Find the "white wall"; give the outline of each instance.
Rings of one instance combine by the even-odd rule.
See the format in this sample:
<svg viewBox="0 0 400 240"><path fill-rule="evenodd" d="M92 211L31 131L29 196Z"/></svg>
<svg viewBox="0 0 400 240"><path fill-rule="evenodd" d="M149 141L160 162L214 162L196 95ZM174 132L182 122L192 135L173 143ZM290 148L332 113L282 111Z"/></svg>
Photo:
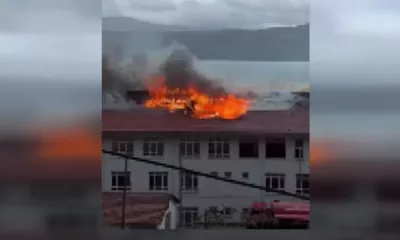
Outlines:
<svg viewBox="0 0 400 240"><path fill-rule="evenodd" d="M232 179L248 182L264 186L265 182L264 176L266 172L278 173L282 173L286 174L285 185L287 191L295 193L296 189L296 174L301 173L309 173L309 144L307 135L302 137L305 139L304 157L305 161L301 162L294 159L294 137L288 136L286 144L286 159L262 159L265 154L265 138L259 138L259 153L260 159L253 160L247 159L239 159L238 144L238 136L234 137L230 137L231 158L222 160L218 159L208 159L208 141L206 135L198 135L201 140L201 158L192 160L186 159L182 159L182 165L187 168L209 173L213 171L219 172L219 176L223 176L224 172L228 171L232 172ZM233 207L239 209L249 207L252 202L261 200L268 201L277 199L298 201L300 200L284 196L279 196L273 193L266 193L259 190L235 185L201 177L199 177L199 191L196 193L183 193L182 205L190 207L199 207L200 215L204 211L203 209L211 206L224 207ZM131 177L132 191L139 192L148 192L148 171L169 171L169 188L168 192L172 193L179 197L178 187L179 181L179 175L177 171L133 161L129 161L128 165L128 169L131 173ZM103 191L111 191L111 171L124 171L124 161L109 155L103 155ZM179 141L179 137L173 138L165 138L164 157L151 159L175 165L179 164L178 148ZM129 140L134 141L134 155L142 158L142 137L136 136L128 137ZM103 147L107 149L111 149L111 142L106 140L103 143ZM249 179L242 179L242 172L249 172Z"/></svg>
<svg viewBox="0 0 400 240"><path fill-rule="evenodd" d="M169 206L167 210L164 214L164 217L161 223L157 228L158 229L168 229L168 228L166 225L166 217L169 212L170 214L170 225L169 229L173 230L176 229L177 229L179 220L178 207L177 203L175 201L171 200L169 202Z"/></svg>

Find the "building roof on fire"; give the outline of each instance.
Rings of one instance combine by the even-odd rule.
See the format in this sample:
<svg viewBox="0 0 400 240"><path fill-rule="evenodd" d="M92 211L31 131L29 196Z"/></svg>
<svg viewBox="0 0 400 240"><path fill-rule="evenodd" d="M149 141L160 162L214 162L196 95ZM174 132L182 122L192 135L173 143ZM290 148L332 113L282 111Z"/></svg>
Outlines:
<svg viewBox="0 0 400 240"><path fill-rule="evenodd" d="M212 119L202 120L194 119L181 113L170 113L160 110L141 109L129 111L103 111L103 132L231 132L258 134L309 134L309 109L299 107L291 110L277 111L250 111L244 116L235 120L230 120Z"/></svg>

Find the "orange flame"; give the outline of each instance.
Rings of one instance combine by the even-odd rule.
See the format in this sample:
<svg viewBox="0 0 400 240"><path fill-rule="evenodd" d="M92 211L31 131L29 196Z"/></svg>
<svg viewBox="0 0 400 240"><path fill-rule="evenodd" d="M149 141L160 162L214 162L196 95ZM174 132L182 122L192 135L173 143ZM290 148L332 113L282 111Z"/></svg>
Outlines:
<svg viewBox="0 0 400 240"><path fill-rule="evenodd" d="M62 160L60 159L70 160L76 158L80 158L101 159L101 137L94 132L88 130L77 128L72 129L60 129L53 131L45 132L40 136L39 141L39 145L37 146L35 156L41 159L56 160L54 159Z"/></svg>
<svg viewBox="0 0 400 240"><path fill-rule="evenodd" d="M157 108L166 109L171 112L173 112L190 108L192 112L192 117L198 119L208 119L212 118L231 119L236 119L244 115L248 111L249 101L243 98L236 97L232 94L216 97L212 97L204 93L202 93L192 87L188 87L187 89L171 89L166 86L164 76L157 76L152 80L148 86L148 88L151 97L145 102L145 106L149 108Z"/></svg>

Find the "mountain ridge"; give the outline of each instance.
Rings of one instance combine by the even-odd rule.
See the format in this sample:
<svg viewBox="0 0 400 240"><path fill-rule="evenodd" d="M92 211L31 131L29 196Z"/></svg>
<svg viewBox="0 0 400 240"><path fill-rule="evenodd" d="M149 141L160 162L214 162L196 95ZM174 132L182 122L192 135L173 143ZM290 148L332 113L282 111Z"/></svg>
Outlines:
<svg viewBox="0 0 400 240"><path fill-rule="evenodd" d="M276 27L260 29L242 29L238 28L206 29L201 27L195 28L183 26L176 26L157 24L134 19L114 18L103 18L103 50L105 53L110 52L110 44L122 48L124 52L137 51L141 48L143 51L164 48L174 43L178 42L184 45L200 60L221 60L244 61L284 61L309 62L309 24L285 27Z"/></svg>

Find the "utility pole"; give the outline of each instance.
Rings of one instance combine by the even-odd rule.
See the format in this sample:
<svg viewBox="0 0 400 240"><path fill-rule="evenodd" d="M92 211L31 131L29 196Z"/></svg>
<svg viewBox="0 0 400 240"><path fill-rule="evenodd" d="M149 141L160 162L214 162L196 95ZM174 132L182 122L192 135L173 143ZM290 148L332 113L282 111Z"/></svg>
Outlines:
<svg viewBox="0 0 400 240"><path fill-rule="evenodd" d="M126 202L127 184L129 179L128 176L128 172L127 167L128 163L128 159L129 158L125 157L124 166L124 184L123 191L122 202L121 219L121 229L124 229L125 227L125 208Z"/></svg>
<svg viewBox="0 0 400 240"><path fill-rule="evenodd" d="M180 202L179 207L179 216L183 216L182 213L183 205L182 192L182 188L184 183L182 180L183 176L182 165L182 154L180 149L179 147L178 160L178 164L180 169L179 172L178 188L179 187L178 193ZM180 218L183 222L180 223L181 228L182 226L184 221L185 221L184 217L180 217Z"/></svg>
<svg viewBox="0 0 400 240"><path fill-rule="evenodd" d="M204 211L204 229L207 229L208 227L208 212L207 207Z"/></svg>

